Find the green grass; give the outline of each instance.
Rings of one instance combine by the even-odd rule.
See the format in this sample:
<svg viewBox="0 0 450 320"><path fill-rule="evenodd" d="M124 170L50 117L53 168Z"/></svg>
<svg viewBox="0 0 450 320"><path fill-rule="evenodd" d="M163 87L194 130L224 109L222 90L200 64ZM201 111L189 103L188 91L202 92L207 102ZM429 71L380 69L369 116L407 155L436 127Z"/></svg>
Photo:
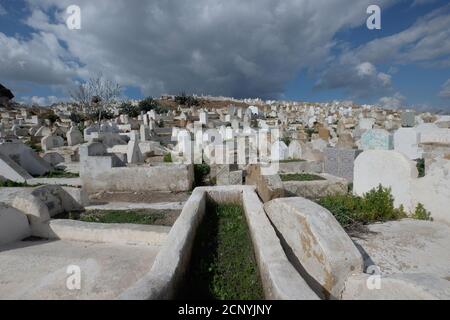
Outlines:
<svg viewBox="0 0 450 320"><path fill-rule="evenodd" d="M163 160L165 163L171 163L173 162L172 159L171 153L168 153L164 155Z"/></svg>
<svg viewBox="0 0 450 320"><path fill-rule="evenodd" d="M59 215L58 218L63 218L82 221L86 222L103 223L123 223L136 224L153 225L159 220L164 218L164 213L156 212L145 210L93 210L86 212L82 213L78 212L72 212L67 214Z"/></svg>
<svg viewBox="0 0 450 320"><path fill-rule="evenodd" d="M60 169L56 169L49 172L44 175L37 177L40 178L75 178L79 177L79 175L78 173L74 173L68 172L64 170Z"/></svg>
<svg viewBox="0 0 450 320"><path fill-rule="evenodd" d="M294 174L280 174L280 177L282 181L309 181L326 180L326 179L320 176L312 174L304 173L298 173Z"/></svg>
<svg viewBox="0 0 450 320"><path fill-rule="evenodd" d="M278 162L280 163L284 163L299 162L304 162L307 160L299 159L289 159L287 160L282 160Z"/></svg>
<svg viewBox="0 0 450 320"><path fill-rule="evenodd" d="M0 187L35 187L31 185L29 185L25 182L23 183L15 182L10 180L6 180L4 181L0 181Z"/></svg>
<svg viewBox="0 0 450 320"><path fill-rule="evenodd" d="M207 209L205 216L197 232L192 251L191 263L187 274L184 278L185 282L179 293L179 298L190 299L246 300L258 300L265 299L254 255L252 242L248 230L242 207L234 205L209 205Z"/></svg>

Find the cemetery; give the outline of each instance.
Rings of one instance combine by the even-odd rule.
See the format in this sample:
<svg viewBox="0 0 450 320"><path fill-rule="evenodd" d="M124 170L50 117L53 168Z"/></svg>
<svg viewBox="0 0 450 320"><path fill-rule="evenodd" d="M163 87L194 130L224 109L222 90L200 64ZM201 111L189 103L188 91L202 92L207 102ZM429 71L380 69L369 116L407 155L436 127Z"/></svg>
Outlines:
<svg viewBox="0 0 450 320"><path fill-rule="evenodd" d="M70 103L32 112L23 107L0 110L0 299L177 299L254 300L273 299L302 300L337 299L450 299L449 265L450 215L450 143L446 118L428 114L337 103L315 104L231 99L226 102L209 97L188 97L194 105L180 105L181 97L150 100L153 109L143 111L143 101L109 105L104 119L82 119L83 111ZM67 290L67 279L78 266L82 271L81 289ZM381 288L371 290L372 279L381 279ZM91 108L97 108L100 102L92 102Z"/></svg>

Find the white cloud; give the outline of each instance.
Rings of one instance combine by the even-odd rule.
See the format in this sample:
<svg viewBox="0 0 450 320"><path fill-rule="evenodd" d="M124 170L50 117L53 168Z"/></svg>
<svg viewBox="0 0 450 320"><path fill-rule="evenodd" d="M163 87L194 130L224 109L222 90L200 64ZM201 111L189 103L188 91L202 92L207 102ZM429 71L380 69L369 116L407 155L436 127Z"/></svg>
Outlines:
<svg viewBox="0 0 450 320"><path fill-rule="evenodd" d="M445 98L450 98L450 79L449 79L442 85L441 90L439 94L440 97Z"/></svg>
<svg viewBox="0 0 450 320"><path fill-rule="evenodd" d="M405 106L405 97L399 93L398 92L393 96L379 98L379 105L384 108L387 109L400 109Z"/></svg>
<svg viewBox="0 0 450 320"><path fill-rule="evenodd" d="M239 96L277 97L284 91L285 83L297 76L300 69L322 66L329 56L337 31L365 24L367 6L374 0L355 1L351 0L332 1L324 0L311 1L305 0L225 0L175 0L142 2L137 0L97 1L80 0L75 2L81 7L82 29L77 31L69 30L65 24L67 6L73 4L73 0L50 0L34 1L28 0L32 14L26 22L37 31L33 43L9 38L6 44L7 58L11 66L6 74L0 69L0 77L12 77L39 83L49 82L61 84L76 76L85 77L100 72L124 85L134 85L142 88L145 93L155 95L165 92L175 93L181 91ZM21 71L16 64L18 60L27 61L35 70ZM400 0L382 0L374 2L385 7ZM44 35L53 35L55 42L48 37L45 42L37 41ZM48 18L55 7L59 9L56 17ZM15 53L28 52L29 57ZM44 48L36 48L40 42ZM81 67L76 65L73 61L79 62Z"/></svg>
<svg viewBox="0 0 450 320"><path fill-rule="evenodd" d="M48 85L54 85L68 83L70 79L78 74L77 68L68 61L69 56L67 52L61 45L55 35L46 32L34 33L29 40L17 39L13 37L9 37L0 32L0 80L5 79L9 81L22 81Z"/></svg>
<svg viewBox="0 0 450 320"><path fill-rule="evenodd" d="M409 28L403 31L387 37L376 39L353 50L346 52L345 55L355 56L359 59L365 61L369 61L375 64L380 63L395 63L400 64L415 63L419 63L427 65L446 65L450 64L450 4L431 12L418 20Z"/></svg>
<svg viewBox="0 0 450 320"><path fill-rule="evenodd" d="M419 64L425 66L450 66L450 5L446 5L420 18L409 28L391 36L375 39L356 48L352 48L349 43L341 43L334 48L340 48L341 52L329 60L317 83L317 88L330 89L343 89L352 97L361 97L365 98L372 97L390 97L395 91L392 84L392 75L396 73L399 65L408 64ZM382 64L390 65L387 73L378 71L376 66Z"/></svg>
<svg viewBox="0 0 450 320"><path fill-rule="evenodd" d="M373 64L369 62L364 62L360 63L356 61L340 61L340 63L335 64L326 69L319 80L316 84L316 88L321 89L344 89L351 98L365 98L373 96L378 96L390 93L392 90L391 76L383 72L379 72Z"/></svg>
<svg viewBox="0 0 450 320"><path fill-rule="evenodd" d="M49 96L45 97L39 96L26 96L22 97L19 101L22 103L29 105L46 106L48 106L58 102L62 100L61 99L55 96Z"/></svg>

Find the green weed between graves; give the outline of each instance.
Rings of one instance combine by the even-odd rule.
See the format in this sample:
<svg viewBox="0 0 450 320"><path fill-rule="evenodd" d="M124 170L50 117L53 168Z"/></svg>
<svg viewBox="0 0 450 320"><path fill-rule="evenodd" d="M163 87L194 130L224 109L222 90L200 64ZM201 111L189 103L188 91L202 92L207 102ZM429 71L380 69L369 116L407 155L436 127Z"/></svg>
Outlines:
<svg viewBox="0 0 450 320"><path fill-rule="evenodd" d="M289 159L285 160L280 160L279 163L285 163L300 162L304 162L307 160L301 159Z"/></svg>
<svg viewBox="0 0 450 320"><path fill-rule="evenodd" d="M282 181L309 181L326 180L326 179L320 176L314 174L302 173L298 173L294 174L280 174L280 177Z"/></svg>
<svg viewBox="0 0 450 320"><path fill-rule="evenodd" d="M10 180L6 180L4 181L0 181L0 187L34 187L36 186L29 185L25 182L23 183L15 182Z"/></svg>
<svg viewBox="0 0 450 320"><path fill-rule="evenodd" d="M330 211L341 225L349 232L362 231L364 225L377 222L382 222L394 220L398 220L404 218L410 218L424 220L431 220L430 213L426 211L422 204L418 204L414 212L408 216L403 207L397 208L394 207L394 199L389 188L385 188L380 185L362 196L356 196L351 194L327 196L320 199L317 203Z"/></svg>
<svg viewBox="0 0 450 320"><path fill-rule="evenodd" d="M168 153L164 155L163 160L166 163L172 163L173 161L172 162L172 157L171 153Z"/></svg>
<svg viewBox="0 0 450 320"><path fill-rule="evenodd" d="M431 218L431 213L425 209L423 204L421 203L419 203L416 207L414 212L410 217L414 219L421 220L429 221L433 221L433 218Z"/></svg>
<svg viewBox="0 0 450 320"><path fill-rule="evenodd" d="M88 212L72 212L62 215L60 215L56 218L64 218L73 220L77 220L86 222L103 223L123 223L136 224L153 225L156 221L164 218L164 213L154 212L143 210L93 210Z"/></svg>
<svg viewBox="0 0 450 320"><path fill-rule="evenodd" d="M239 300L255 300L264 299L263 291L250 237L242 207L234 205L214 205L210 204L207 208L204 218L198 229L193 248L191 262L185 282L179 293L179 298L200 299Z"/></svg>
<svg viewBox="0 0 450 320"><path fill-rule="evenodd" d="M62 169L54 169L45 174L41 176L36 176L36 178L78 178L79 176L79 174L78 173L74 173L68 172Z"/></svg>

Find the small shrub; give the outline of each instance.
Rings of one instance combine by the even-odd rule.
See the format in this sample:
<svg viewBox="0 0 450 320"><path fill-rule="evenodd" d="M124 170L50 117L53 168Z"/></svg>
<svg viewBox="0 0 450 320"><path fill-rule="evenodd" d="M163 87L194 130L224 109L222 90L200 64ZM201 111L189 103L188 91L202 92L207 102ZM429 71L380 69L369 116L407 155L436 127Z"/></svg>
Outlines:
<svg viewBox="0 0 450 320"><path fill-rule="evenodd" d="M401 219L408 217L402 205L398 209L394 207L394 199L389 188L385 188L380 185L378 187L371 190L361 197L350 194L340 195L334 195L321 198L318 203L330 211L335 217L338 222L348 231L354 231L364 225L376 222L382 222Z"/></svg>
<svg viewBox="0 0 450 320"><path fill-rule="evenodd" d="M363 196L362 207L362 213L361 218L363 222L370 223L368 222L382 221L395 220L406 217L406 213L401 209L403 208L397 209L394 206L394 199L391 193L391 188L385 188L380 185L378 187L371 190Z"/></svg>
<svg viewBox="0 0 450 320"><path fill-rule="evenodd" d="M358 213L362 211L362 198L348 194L343 195L339 195L327 196L319 200L319 204L329 210L334 216L339 223L347 230L351 229L357 224L363 224L359 219Z"/></svg>
<svg viewBox="0 0 450 320"><path fill-rule="evenodd" d="M433 221L433 219L431 217L431 213L425 209L424 205L421 203L420 203L416 206L415 210L410 217L414 219L421 220L429 221Z"/></svg>
<svg viewBox="0 0 450 320"><path fill-rule="evenodd" d="M164 155L163 161L166 163L170 163L172 162L172 158L171 153L168 153Z"/></svg>

